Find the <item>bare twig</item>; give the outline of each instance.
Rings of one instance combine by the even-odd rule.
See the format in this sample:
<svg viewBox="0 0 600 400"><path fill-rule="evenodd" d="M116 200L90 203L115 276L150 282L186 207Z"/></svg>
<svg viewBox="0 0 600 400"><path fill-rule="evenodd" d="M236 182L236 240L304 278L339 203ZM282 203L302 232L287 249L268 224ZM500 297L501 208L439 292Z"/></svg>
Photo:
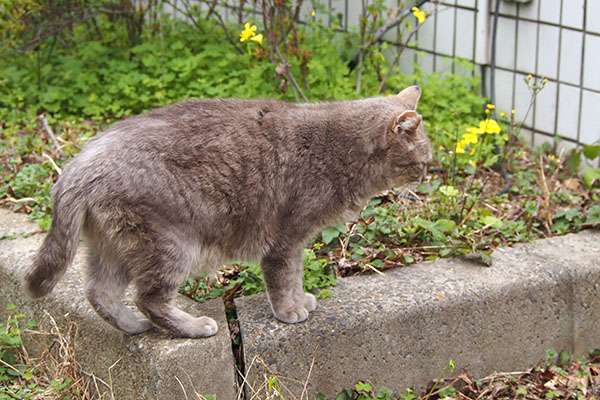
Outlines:
<svg viewBox="0 0 600 400"><path fill-rule="evenodd" d="M356 93L360 95L362 80L362 76L364 57L365 51L368 46L365 46L365 38L367 22L367 15L366 0L361 0L361 5L362 9L360 19L360 34L361 38L360 43L360 47L358 55L358 67L357 78Z"/></svg>
<svg viewBox="0 0 600 400"><path fill-rule="evenodd" d="M42 124L42 125L47 133L50 137L55 147L58 152L62 153L62 150L47 120L43 114L39 114L37 118Z"/></svg>
<svg viewBox="0 0 600 400"><path fill-rule="evenodd" d="M60 167L58 167L54 160L48 155L46 153L42 153L43 156L48 159L52 166L60 176L62 173L62 171Z"/></svg>
<svg viewBox="0 0 600 400"><path fill-rule="evenodd" d="M418 28L414 28L409 34L405 42L400 44L399 48L393 61L390 65L386 73L381 81L380 85L376 93L378 94L382 91L385 86L385 83L389 75L398 62L400 57L407 46L408 43L411 39L417 32Z"/></svg>
<svg viewBox="0 0 600 400"><path fill-rule="evenodd" d="M305 381L303 389L301 395L300 400L302 400L305 396L306 395L308 399L307 390L308 386L315 362L316 358L316 354L318 347L318 343L313 351L313 355L311 363L307 377Z"/></svg>
<svg viewBox="0 0 600 400"><path fill-rule="evenodd" d="M546 228L546 233L550 235L552 223L552 219L550 203L550 195L547 184L545 175L544 170L543 156L540 156L540 164L539 175L541 184L542 192L544 203L544 209L545 213L544 218L544 224Z"/></svg>
<svg viewBox="0 0 600 400"><path fill-rule="evenodd" d="M291 71L291 66L282 56L278 48L279 47L275 47L276 52L281 62L281 63L278 67L279 71L284 73L280 73L280 75L285 75L292 84L294 89L299 92L305 102L309 102L309 101L296 81ZM296 98L297 102L298 100L297 96Z"/></svg>
<svg viewBox="0 0 600 400"><path fill-rule="evenodd" d="M364 48L368 48L381 39L385 34L388 31L392 28L398 25L404 18L412 13L413 10L407 9L392 19L382 27L376 31L371 40L365 44L364 43ZM351 60L348 65L351 70L355 69L359 63L359 59L361 51L360 48ZM421 0L414 6L420 7L429 0Z"/></svg>

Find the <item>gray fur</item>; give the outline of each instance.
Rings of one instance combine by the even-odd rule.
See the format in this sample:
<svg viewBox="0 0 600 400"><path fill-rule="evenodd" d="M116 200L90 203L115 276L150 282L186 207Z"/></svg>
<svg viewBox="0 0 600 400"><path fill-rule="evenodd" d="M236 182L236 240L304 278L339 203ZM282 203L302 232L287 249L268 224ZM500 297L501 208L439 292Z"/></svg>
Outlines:
<svg viewBox="0 0 600 400"><path fill-rule="evenodd" d="M112 325L129 333L143 332L155 324L183 337L204 337L217 333L216 323L208 317L195 318L171 305L179 285L191 274L211 271L231 260L261 261L268 295L275 317L289 323L303 321L316 306L315 298L302 290L302 248L310 237L326 226L342 222L357 214L369 198L386 189L414 184L421 180L431 159L431 148L421 122L421 116L414 111L421 91L413 86L395 96L353 101L300 105L271 100L188 100L119 122L90 142L64 169L53 190L55 208L51 228L33 264L24 273L24 288L33 297L40 297L50 292L74 258L80 231L91 247L87 272L86 295L97 313ZM136 286L136 303L143 316L127 308L120 301L130 281Z"/></svg>

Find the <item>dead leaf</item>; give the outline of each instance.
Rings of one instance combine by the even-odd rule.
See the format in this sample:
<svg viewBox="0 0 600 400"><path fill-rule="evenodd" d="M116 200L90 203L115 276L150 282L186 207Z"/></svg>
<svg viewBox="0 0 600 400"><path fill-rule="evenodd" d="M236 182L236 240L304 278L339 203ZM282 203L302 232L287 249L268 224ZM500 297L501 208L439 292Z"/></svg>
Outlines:
<svg viewBox="0 0 600 400"><path fill-rule="evenodd" d="M281 63L276 67L275 71L278 75L283 76L287 76L291 70L291 65L287 63Z"/></svg>

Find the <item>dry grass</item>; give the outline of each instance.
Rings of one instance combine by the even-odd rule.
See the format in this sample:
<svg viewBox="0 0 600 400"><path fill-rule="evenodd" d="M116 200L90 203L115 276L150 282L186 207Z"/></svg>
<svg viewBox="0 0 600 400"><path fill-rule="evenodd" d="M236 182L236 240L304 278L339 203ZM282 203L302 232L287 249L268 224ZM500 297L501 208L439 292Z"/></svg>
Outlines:
<svg viewBox="0 0 600 400"><path fill-rule="evenodd" d="M43 318L39 321L37 329L26 329L20 334L23 343L17 353L18 363L26 368L30 373L15 377L10 381L3 382L4 388L18 394L19 398L38 400L62 399L66 398L86 400L115 399L112 389L112 385L103 381L94 375L83 370L77 361L74 343L77 333L77 326L70 320L66 329L61 329L52 315L45 311Z"/></svg>

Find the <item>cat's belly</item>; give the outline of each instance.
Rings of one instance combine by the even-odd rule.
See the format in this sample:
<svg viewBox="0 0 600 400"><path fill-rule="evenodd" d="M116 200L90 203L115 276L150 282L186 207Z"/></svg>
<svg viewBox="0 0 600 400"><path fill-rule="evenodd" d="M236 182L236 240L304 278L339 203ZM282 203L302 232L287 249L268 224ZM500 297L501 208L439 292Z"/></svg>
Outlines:
<svg viewBox="0 0 600 400"><path fill-rule="evenodd" d="M189 275L192 277L197 277L206 274L213 274L223 267L234 262L248 262L255 263L261 258L257 256L242 253L236 254L228 253L218 246L202 246L197 244L191 245L186 245L186 251L189 255L190 269Z"/></svg>

